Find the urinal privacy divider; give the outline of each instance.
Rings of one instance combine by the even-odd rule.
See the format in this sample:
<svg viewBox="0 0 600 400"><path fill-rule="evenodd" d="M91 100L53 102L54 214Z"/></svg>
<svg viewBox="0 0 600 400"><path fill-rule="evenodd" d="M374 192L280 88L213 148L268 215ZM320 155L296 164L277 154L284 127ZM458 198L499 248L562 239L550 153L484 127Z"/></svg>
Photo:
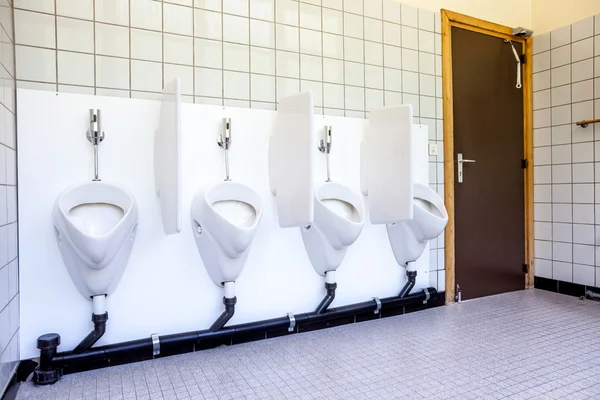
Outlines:
<svg viewBox="0 0 600 400"><path fill-rule="evenodd" d="M281 228L302 227L310 225L314 218L314 169L315 155L314 146L317 141L317 137L315 129L312 92L306 92L284 98L279 101L276 117L274 133L269 140L269 185L271 193L276 196L276 204L278 224Z"/></svg>
<svg viewBox="0 0 600 400"><path fill-rule="evenodd" d="M154 150L154 180L156 192L159 197L164 234L168 235L179 233L182 228L182 168L181 164L182 142L182 113L180 79L176 78L165 86L161 102L159 128L155 131Z"/></svg>

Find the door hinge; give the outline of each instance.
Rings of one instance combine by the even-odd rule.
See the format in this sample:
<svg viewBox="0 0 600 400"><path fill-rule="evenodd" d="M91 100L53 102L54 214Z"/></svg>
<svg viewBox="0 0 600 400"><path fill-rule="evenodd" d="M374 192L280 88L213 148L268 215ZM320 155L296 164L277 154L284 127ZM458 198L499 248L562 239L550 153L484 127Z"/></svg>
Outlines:
<svg viewBox="0 0 600 400"><path fill-rule="evenodd" d="M529 273L529 265L527 264L523 264L523 273L527 273L525 274Z"/></svg>
<svg viewBox="0 0 600 400"><path fill-rule="evenodd" d="M520 56L520 60L521 64L526 64L526 56L525 54L521 54Z"/></svg>
<svg viewBox="0 0 600 400"><path fill-rule="evenodd" d="M528 161L527 159L523 159L522 158L521 163L523 169L528 168Z"/></svg>

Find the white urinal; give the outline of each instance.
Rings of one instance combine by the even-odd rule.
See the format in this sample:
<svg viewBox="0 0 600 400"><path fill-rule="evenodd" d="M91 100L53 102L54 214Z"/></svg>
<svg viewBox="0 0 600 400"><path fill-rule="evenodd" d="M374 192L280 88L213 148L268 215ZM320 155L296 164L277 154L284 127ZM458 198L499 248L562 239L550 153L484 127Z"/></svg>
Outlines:
<svg viewBox="0 0 600 400"><path fill-rule="evenodd" d="M364 222L364 209L362 197L345 186L334 182L327 182L316 190L314 198L314 219L311 225L301 228L302 235L305 247L310 260L316 272L322 275L329 271L335 271L343 260L348 247L356 241L362 230Z"/></svg>
<svg viewBox="0 0 600 400"><path fill-rule="evenodd" d="M199 252L209 275L215 284L221 287L226 282L231 282L235 281L242 269L246 260L262 214L262 201L259 195L252 189L240 183L228 181L225 181L200 189L193 200L191 207L191 218L193 232Z"/></svg>
<svg viewBox="0 0 600 400"><path fill-rule="evenodd" d="M441 234L447 224L448 216L443 199L434 191L427 186L418 183L414 183L413 204L413 219L386 225L390 242L395 258L400 265L406 265L417 260L423 252L428 242Z"/></svg>
<svg viewBox="0 0 600 400"><path fill-rule="evenodd" d="M134 242L137 226L137 207L134 198L127 192L119 187L98 181L94 181L67 190L60 195L54 208L53 219L57 241L65 265L76 286L83 296L89 299L95 296L110 294L118 284L126 266Z"/></svg>

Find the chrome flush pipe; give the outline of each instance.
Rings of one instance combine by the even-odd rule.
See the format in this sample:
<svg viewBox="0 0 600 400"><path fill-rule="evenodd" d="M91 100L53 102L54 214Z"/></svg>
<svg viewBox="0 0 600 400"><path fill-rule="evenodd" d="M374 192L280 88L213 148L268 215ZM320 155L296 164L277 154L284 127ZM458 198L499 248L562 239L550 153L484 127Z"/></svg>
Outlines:
<svg viewBox="0 0 600 400"><path fill-rule="evenodd" d="M319 143L318 148L320 152L325 153L326 157L326 182L331 182L330 169L330 154L332 143L332 126L325 126L324 132L323 139L321 139Z"/></svg>
<svg viewBox="0 0 600 400"><path fill-rule="evenodd" d="M226 174L225 181L230 181L229 162L229 157L228 152L231 145L231 118L223 118L223 132L218 136L217 141L218 145L225 150L225 164Z"/></svg>
<svg viewBox="0 0 600 400"><path fill-rule="evenodd" d="M90 122L89 129L86 134L86 136L89 142L92 143L94 152L94 177L93 181L100 181L99 174L98 151L98 147L100 143L104 140L105 135L101 128L100 116L101 112L99 109L90 109L89 112L90 118Z"/></svg>

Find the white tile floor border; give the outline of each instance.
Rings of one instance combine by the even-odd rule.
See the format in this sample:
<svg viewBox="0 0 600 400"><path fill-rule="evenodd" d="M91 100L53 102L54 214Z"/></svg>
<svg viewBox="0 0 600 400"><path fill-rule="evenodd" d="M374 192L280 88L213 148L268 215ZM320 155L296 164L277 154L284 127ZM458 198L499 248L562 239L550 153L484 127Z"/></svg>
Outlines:
<svg viewBox="0 0 600 400"><path fill-rule="evenodd" d="M465 399L600 399L600 303L532 289L479 299L411 314L324 330L203 351L195 353L64 376L59 383L48 387L36 387L30 381L20 387L17 399L139 399Z"/></svg>

